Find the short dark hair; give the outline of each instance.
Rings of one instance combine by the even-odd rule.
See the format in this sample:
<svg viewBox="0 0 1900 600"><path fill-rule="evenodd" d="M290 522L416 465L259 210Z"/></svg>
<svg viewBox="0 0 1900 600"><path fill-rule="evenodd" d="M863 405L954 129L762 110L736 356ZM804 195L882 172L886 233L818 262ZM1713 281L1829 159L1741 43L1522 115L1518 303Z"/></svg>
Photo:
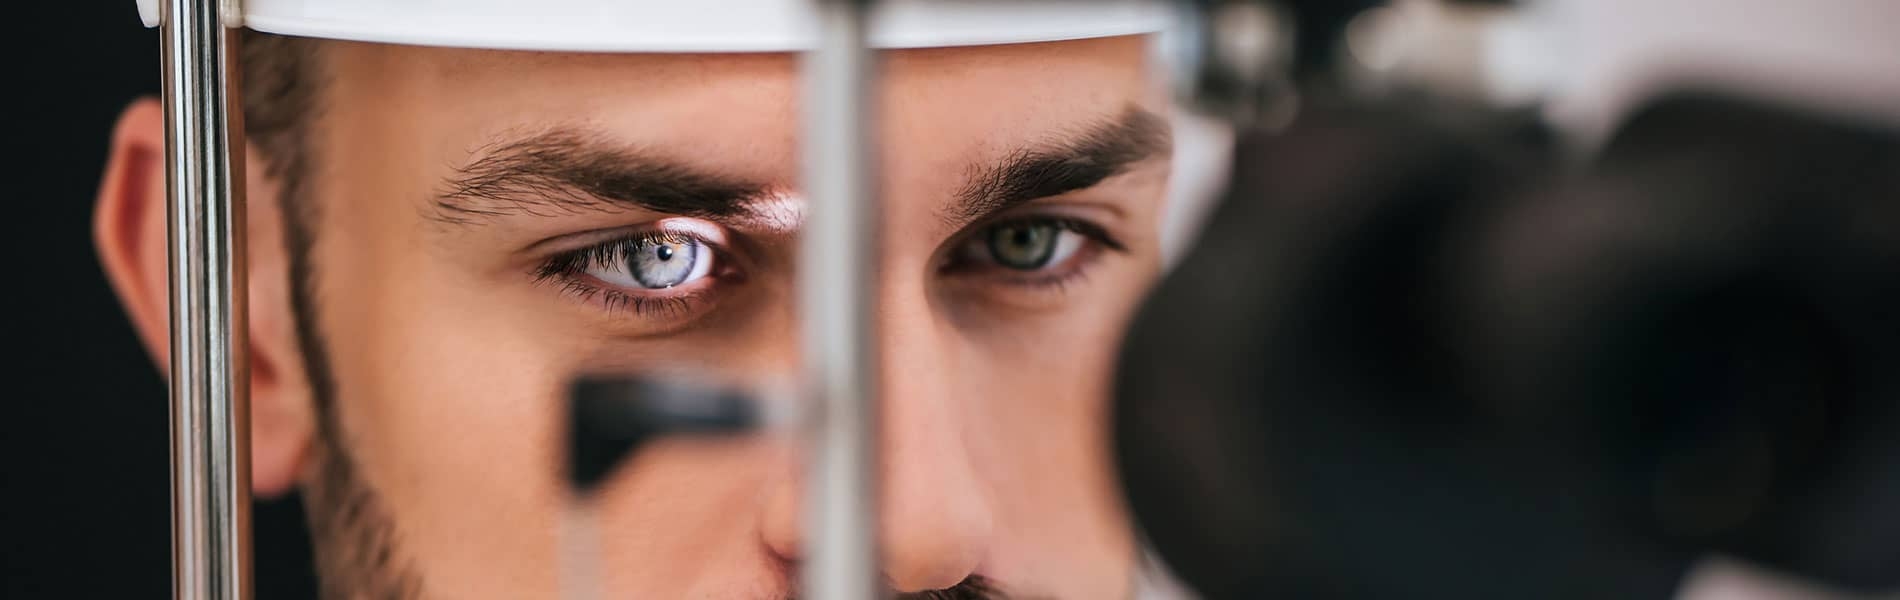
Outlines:
<svg viewBox="0 0 1900 600"><path fill-rule="evenodd" d="M277 180L281 198L249 198L250 202L277 201L281 207L284 249L288 259L292 309L299 335L299 344L308 364L320 415L327 417L329 390L328 366L316 328L315 309L316 276L311 261L317 218L311 174L318 150L308 137L323 108L320 91L324 78L319 40L244 30L240 37L239 62L245 138L257 151L263 164L247 165Z"/></svg>
<svg viewBox="0 0 1900 600"><path fill-rule="evenodd" d="M239 58L245 135L264 155L266 173L285 182L286 195L293 195L307 173L308 153L302 140L317 107L317 40L243 30Z"/></svg>

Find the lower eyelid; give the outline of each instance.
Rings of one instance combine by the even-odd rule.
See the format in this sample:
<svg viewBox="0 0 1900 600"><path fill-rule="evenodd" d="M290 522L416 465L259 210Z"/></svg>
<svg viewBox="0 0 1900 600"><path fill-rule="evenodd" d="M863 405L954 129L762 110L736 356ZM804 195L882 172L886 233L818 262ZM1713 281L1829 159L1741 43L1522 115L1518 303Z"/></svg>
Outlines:
<svg viewBox="0 0 1900 600"><path fill-rule="evenodd" d="M1018 271L997 265L988 265L979 269L962 272L952 272L948 276L968 280L987 280L1002 285L1026 288L1060 286L1068 284L1081 277L1104 257L1105 249L1100 242L1089 239L1061 266L1053 270L1031 271ZM982 284L972 281L973 286Z"/></svg>
<svg viewBox="0 0 1900 600"><path fill-rule="evenodd" d="M650 297L626 294L616 291L608 291L608 295L618 296L609 300L617 305L619 310L626 310L645 317L666 318L682 318L690 315L695 309L696 298L684 296L660 297Z"/></svg>
<svg viewBox="0 0 1900 600"><path fill-rule="evenodd" d="M586 273L584 268L574 268L550 273L545 266L536 275L536 281L557 285L562 295L613 315L628 313L644 318L659 319L683 319L703 310L716 294L714 286L729 283L730 276L721 273L716 265L713 273L681 286L651 290L634 291L606 282Z"/></svg>
<svg viewBox="0 0 1900 600"><path fill-rule="evenodd" d="M602 282L592 282L581 280L582 274L563 279L561 292L587 304L595 304L597 308L612 314L630 312L637 316L649 318L684 318L704 308L706 303L711 299L709 290L703 289L663 294L633 293Z"/></svg>
<svg viewBox="0 0 1900 600"><path fill-rule="evenodd" d="M1084 294L1082 290L1096 265L1089 263L1059 272L1039 274L1028 277L981 277L955 285L958 294L968 294L969 301L988 310L1021 311L1039 312L1062 309Z"/></svg>

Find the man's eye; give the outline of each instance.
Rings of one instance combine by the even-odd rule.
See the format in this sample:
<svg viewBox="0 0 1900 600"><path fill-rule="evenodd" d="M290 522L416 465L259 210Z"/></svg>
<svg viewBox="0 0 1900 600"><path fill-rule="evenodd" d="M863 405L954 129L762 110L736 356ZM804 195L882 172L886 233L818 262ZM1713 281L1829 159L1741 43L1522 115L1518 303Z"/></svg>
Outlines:
<svg viewBox="0 0 1900 600"><path fill-rule="evenodd" d="M672 235L658 235L626 240L609 244L594 252L584 273L609 284L634 289L662 289L676 287L696 280L711 274L714 254L703 242L689 237Z"/></svg>
<svg viewBox="0 0 1900 600"><path fill-rule="evenodd" d="M650 230L634 233L553 255L534 269L533 278L537 283L554 282L566 293L588 304L595 304L611 312L626 310L638 316L665 320L669 323L683 323L687 318L700 313L719 295L718 279L733 272L733 267L724 263L721 246L701 234L684 231Z"/></svg>
<svg viewBox="0 0 1900 600"><path fill-rule="evenodd" d="M1011 270L1031 272L1062 265L1075 255L1087 241L1085 235L1059 222L1051 220L1031 220L992 225L970 240L960 252L964 260L995 265Z"/></svg>

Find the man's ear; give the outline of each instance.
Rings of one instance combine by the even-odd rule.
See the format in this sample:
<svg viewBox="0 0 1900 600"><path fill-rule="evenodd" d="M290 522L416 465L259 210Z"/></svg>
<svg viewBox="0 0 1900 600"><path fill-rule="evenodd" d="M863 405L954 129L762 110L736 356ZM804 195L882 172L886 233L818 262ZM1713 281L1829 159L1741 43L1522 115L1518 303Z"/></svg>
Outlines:
<svg viewBox="0 0 1900 600"><path fill-rule="evenodd" d="M297 482L314 432L315 418L311 387L303 368L290 302L289 270L283 235L281 186L265 176L256 152L249 150L246 170L249 319L249 354L253 489L261 496L281 495ZM145 98L134 102L122 113L114 132L94 217L94 238L106 275L126 310L140 338L163 373L169 373L169 303L167 210L163 110L157 99Z"/></svg>

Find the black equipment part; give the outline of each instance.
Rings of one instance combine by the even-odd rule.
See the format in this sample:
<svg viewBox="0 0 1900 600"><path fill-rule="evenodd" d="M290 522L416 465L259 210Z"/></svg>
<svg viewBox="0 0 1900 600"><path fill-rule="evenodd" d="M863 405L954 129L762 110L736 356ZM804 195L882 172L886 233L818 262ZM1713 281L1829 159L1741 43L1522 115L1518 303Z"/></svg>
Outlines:
<svg viewBox="0 0 1900 600"><path fill-rule="evenodd" d="M1668 598L1691 560L1716 551L1858 590L1900 586L1900 215L1900 142L1894 135L1773 107L1686 93L1660 100L1627 123L1596 161L1576 170L1512 136L1453 131L1386 112L1313 105L1286 132L1242 140L1230 193L1195 247L1143 308L1125 343L1118 370L1115 439L1123 485L1144 534L1181 578L1209 598Z"/></svg>

